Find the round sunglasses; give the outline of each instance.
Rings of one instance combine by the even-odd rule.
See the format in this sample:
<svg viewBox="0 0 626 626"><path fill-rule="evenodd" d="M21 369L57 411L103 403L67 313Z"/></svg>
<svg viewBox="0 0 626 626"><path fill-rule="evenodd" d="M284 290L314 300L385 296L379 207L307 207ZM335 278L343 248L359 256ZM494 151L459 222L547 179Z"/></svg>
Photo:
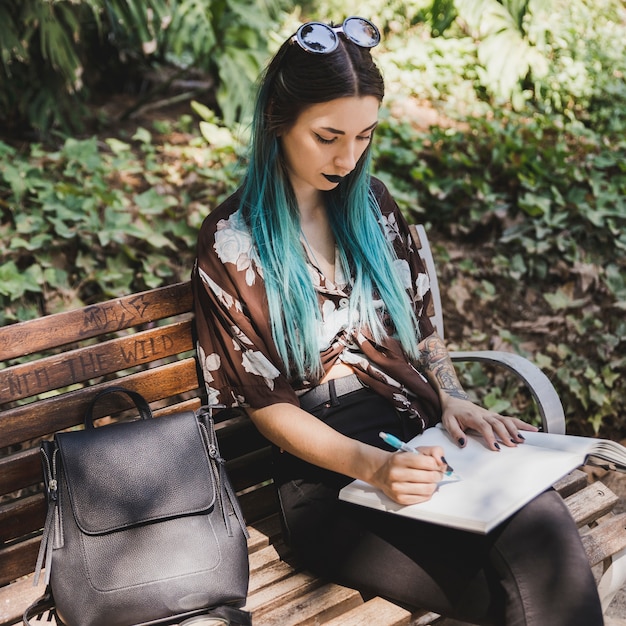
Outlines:
<svg viewBox="0 0 626 626"><path fill-rule="evenodd" d="M320 22L309 22L300 26L293 38L305 51L317 54L328 54L334 51L339 45L338 33L343 33L350 41L364 48L372 48L380 43L381 37L378 28L370 21L361 17L352 16L345 19L342 25L338 27L333 27Z"/></svg>

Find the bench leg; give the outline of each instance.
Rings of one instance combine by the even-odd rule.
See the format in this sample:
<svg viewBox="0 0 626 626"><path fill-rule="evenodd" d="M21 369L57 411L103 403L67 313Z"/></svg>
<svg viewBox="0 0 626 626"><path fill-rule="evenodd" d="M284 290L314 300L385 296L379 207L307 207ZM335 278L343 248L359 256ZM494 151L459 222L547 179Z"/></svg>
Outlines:
<svg viewBox="0 0 626 626"><path fill-rule="evenodd" d="M603 611L605 614L609 606L615 595L626 582L626 547L610 557L610 565L605 569L598 585L598 589Z"/></svg>

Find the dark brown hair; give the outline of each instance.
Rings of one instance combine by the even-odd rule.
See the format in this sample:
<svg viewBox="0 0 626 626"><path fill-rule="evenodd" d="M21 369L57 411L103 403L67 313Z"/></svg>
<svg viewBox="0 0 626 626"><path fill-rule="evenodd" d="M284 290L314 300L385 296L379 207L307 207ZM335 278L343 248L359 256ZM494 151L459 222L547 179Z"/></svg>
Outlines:
<svg viewBox="0 0 626 626"><path fill-rule="evenodd" d="M274 134L288 129L295 121L304 108L313 104L325 102L344 97L354 97L373 96L382 101L384 94L384 83L381 73L372 58L369 49L358 46L339 34L339 44L336 50L328 54L316 54L303 50L291 37L284 43L269 65L263 77L260 91L258 104L264 112L265 131Z"/></svg>

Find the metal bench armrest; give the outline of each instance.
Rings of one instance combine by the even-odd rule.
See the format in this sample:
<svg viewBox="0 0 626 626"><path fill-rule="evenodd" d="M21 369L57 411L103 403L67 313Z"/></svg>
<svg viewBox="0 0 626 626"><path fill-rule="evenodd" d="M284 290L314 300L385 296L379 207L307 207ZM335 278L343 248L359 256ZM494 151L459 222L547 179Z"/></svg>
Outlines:
<svg viewBox="0 0 626 626"><path fill-rule="evenodd" d="M513 373L527 385L537 405L541 418L544 431L561 434L565 434L565 417L562 404L554 387L549 379L540 368L521 355L500 351L461 351L449 353L453 362L480 362L504 367Z"/></svg>

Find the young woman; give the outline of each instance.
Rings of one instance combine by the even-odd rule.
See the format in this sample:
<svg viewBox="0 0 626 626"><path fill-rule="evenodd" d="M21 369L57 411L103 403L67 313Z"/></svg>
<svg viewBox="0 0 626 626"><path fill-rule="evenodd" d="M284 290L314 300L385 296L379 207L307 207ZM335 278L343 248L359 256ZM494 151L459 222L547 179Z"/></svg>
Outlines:
<svg viewBox="0 0 626 626"><path fill-rule="evenodd" d="M467 428L479 431L496 455L500 446L524 445L522 431L534 429L523 422L490 412L468 401L444 346L425 313L431 296L425 270L413 246L405 220L383 183L370 177L370 148L384 91L383 80L369 52L381 39L377 28L364 18L347 18L340 27L308 22L283 44L262 77L255 110L249 167L241 188L206 218L199 235L198 256L193 275L199 353L210 401L244 408L259 429L274 445L275 473L289 544L310 569L368 595L381 595L408 607L421 607L477 624L592 626L603 623L595 584L575 526L559 495L549 490L484 537L339 502L338 490L354 478L365 480L402 505L430 499L446 467L442 448L421 448L422 454L395 454L378 438L381 430L406 440L440 421L462 448Z"/></svg>

